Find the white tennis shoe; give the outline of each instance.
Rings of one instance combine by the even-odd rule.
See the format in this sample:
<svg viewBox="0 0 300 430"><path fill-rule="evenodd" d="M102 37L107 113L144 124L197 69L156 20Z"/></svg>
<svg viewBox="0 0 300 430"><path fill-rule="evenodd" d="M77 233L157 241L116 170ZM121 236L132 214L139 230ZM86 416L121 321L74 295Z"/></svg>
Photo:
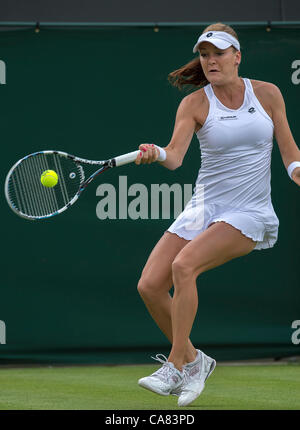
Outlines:
<svg viewBox="0 0 300 430"><path fill-rule="evenodd" d="M184 379L184 371L180 372L177 368L175 368L173 363L169 362L166 357L162 354L157 354L156 357L150 357L156 360L163 364L159 369L150 376L141 378L138 382L139 386L140 386L158 394L165 396L170 395L171 391L179 389Z"/></svg>
<svg viewBox="0 0 300 430"><path fill-rule="evenodd" d="M205 386L205 381L210 375L216 367L216 361L199 350L197 350L197 355L196 359L192 362L187 364L183 367L184 377L184 381L180 389L179 397L178 402L178 406L186 406L192 403L202 392ZM174 390L176 391L171 394L177 394L178 390Z"/></svg>

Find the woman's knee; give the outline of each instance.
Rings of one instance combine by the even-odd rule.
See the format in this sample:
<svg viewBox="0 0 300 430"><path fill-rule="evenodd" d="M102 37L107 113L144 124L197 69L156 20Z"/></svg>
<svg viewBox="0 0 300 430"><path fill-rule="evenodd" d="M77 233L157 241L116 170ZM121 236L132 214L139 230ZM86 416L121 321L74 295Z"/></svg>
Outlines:
<svg viewBox="0 0 300 430"><path fill-rule="evenodd" d="M195 279L196 279L198 273L189 263L184 257L178 256L180 257L175 258L175 259L172 265L172 271L173 279L174 283L186 280Z"/></svg>
<svg viewBox="0 0 300 430"><path fill-rule="evenodd" d="M154 279L148 276L142 276L139 281L137 287L138 291L140 295L143 299L151 299L156 297L160 292L161 291L160 284L154 281Z"/></svg>

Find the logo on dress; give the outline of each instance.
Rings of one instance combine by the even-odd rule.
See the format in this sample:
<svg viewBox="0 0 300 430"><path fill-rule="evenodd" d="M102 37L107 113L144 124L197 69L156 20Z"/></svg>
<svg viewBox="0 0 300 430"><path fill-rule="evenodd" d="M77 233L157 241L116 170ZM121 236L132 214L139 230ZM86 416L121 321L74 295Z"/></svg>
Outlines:
<svg viewBox="0 0 300 430"><path fill-rule="evenodd" d="M221 116L217 119L222 120L236 120L239 118L235 115L230 115L232 116Z"/></svg>
<svg viewBox="0 0 300 430"><path fill-rule="evenodd" d="M252 113L256 112L255 108L254 107L250 107L248 110L248 112L252 114Z"/></svg>
<svg viewBox="0 0 300 430"><path fill-rule="evenodd" d="M208 38L209 37L213 36L213 33L211 32L209 33L208 33L206 37Z"/></svg>

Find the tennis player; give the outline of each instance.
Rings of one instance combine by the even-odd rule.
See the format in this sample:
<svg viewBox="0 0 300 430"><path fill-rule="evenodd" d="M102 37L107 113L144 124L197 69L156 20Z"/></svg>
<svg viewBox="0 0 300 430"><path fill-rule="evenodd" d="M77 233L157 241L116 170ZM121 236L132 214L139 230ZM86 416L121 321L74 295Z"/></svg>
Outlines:
<svg viewBox="0 0 300 430"><path fill-rule="evenodd" d="M236 32L229 26L218 23L207 26L192 50L200 55L189 63L169 75L170 82L180 89L187 83L197 89L183 99L178 107L173 134L170 142L164 149L148 144L139 145L143 155L136 158L136 164L155 163L159 153L164 154L166 158L161 164L172 171L181 166L194 132L199 140L201 153L201 167L199 171L193 196L182 212L155 246L143 270L138 286L138 290L150 314L172 345L168 358L159 353L155 359L163 364L155 374L139 379L139 385L161 395L175 394L179 396L178 406L187 406L201 394L206 380L216 366L215 360L193 346L189 338L197 310L198 302L196 279L202 273L255 250L261 250L273 247L277 240L279 223L271 201L270 172L271 156L274 134L279 147L283 163L293 181L300 186L300 152L294 140L287 121L284 100L278 87L274 84L240 77L238 72L241 59L240 46ZM204 187L204 201L198 196L197 187L201 183ZM168 293L173 284L174 288L173 298Z"/></svg>

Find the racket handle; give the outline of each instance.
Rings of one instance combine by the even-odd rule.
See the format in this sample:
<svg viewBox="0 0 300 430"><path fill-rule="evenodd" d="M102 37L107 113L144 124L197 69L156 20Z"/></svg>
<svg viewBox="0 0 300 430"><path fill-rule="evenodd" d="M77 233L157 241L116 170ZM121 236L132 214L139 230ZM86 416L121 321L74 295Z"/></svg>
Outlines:
<svg viewBox="0 0 300 430"><path fill-rule="evenodd" d="M131 152L114 158L116 167L130 163L135 161L137 157L141 152L140 150L136 150L136 151ZM166 158L166 153L164 149L156 145L156 148L159 149L160 153L158 157L158 161L164 161Z"/></svg>
<svg viewBox="0 0 300 430"><path fill-rule="evenodd" d="M130 163L135 161L137 157L141 151L139 150L138 150L122 155L118 156L114 158L116 167Z"/></svg>

